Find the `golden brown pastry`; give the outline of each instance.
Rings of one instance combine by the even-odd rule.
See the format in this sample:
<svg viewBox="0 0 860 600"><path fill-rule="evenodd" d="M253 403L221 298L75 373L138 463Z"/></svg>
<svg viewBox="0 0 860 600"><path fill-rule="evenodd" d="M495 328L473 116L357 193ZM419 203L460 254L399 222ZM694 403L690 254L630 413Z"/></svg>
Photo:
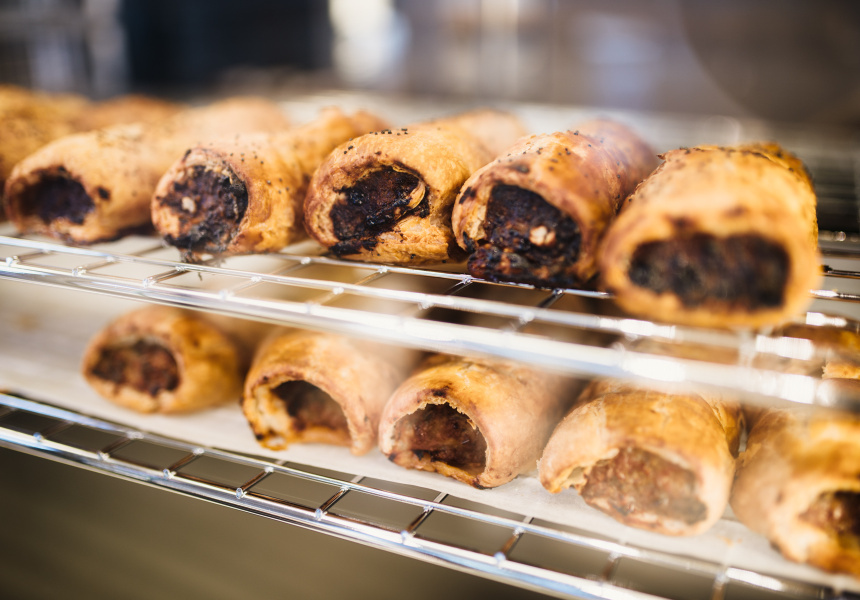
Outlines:
<svg viewBox="0 0 860 600"><path fill-rule="evenodd" d="M610 120L600 119L583 123L577 130L529 136L520 140L494 161L478 170L466 181L454 205L452 221L457 243L469 254L468 269L473 276L496 281L510 281L546 287L569 287L586 282L595 275L597 247L623 200L657 165L656 152L629 128Z"/></svg>
<svg viewBox="0 0 860 600"><path fill-rule="evenodd" d="M553 432L540 460L539 475L542 485L553 494L573 486L587 503L626 525L670 535L694 535L709 529L723 514L729 498L736 454L743 425L743 416L738 404L703 394L668 394L610 380L594 381L585 389L573 409Z"/></svg>
<svg viewBox="0 0 860 600"><path fill-rule="evenodd" d="M823 355L823 368L819 374L824 378L831 379L860 380L860 323L848 321L844 326L830 325L820 325L816 326L803 323L791 323L777 329L772 335L809 340L814 344L819 353Z"/></svg>
<svg viewBox="0 0 860 600"><path fill-rule="evenodd" d="M177 413L197 410L235 400L241 397L243 358L240 347L226 332L199 313L173 307L152 305L124 314L110 323L93 337L87 347L82 363L82 373L88 383L99 395L116 404L141 412Z"/></svg>
<svg viewBox="0 0 860 600"><path fill-rule="evenodd" d="M115 125L133 123L157 123L164 121L189 108L183 104L151 96L139 94L124 94L96 102L90 103L74 124L78 131L87 131L97 129L101 129Z"/></svg>
<svg viewBox="0 0 860 600"><path fill-rule="evenodd" d="M49 142L78 130L78 121L87 108L88 101L81 97L73 95L54 95L37 92L10 85L0 85L0 166L0 186L4 185L15 164Z"/></svg>
<svg viewBox="0 0 860 600"><path fill-rule="evenodd" d="M51 141L75 133L124 123L141 122L153 123L164 120L176 113L183 107L179 104L147 96L130 94L99 102L93 102L74 94L49 94L9 85L0 85L0 122L3 126L0 136L0 198L13 166ZM0 220L5 219L5 211L0 207Z"/></svg>
<svg viewBox="0 0 860 600"><path fill-rule="evenodd" d="M403 467L436 472L479 488L492 488L510 481L523 473L533 470L549 435L570 404L572 395L567 380L507 361L476 359L444 355L434 355L426 360L394 393L386 405L379 427L379 449L393 462Z"/></svg>
<svg viewBox="0 0 860 600"><path fill-rule="evenodd" d="M306 227L309 234L335 255L375 262L420 264L439 263L463 257L451 231L451 211L456 194L469 175L491 160L525 132L518 119L507 113L489 110L480 110L404 128L379 131L356 138L335 149L321 165L312 179L304 205Z"/></svg>
<svg viewBox="0 0 860 600"><path fill-rule="evenodd" d="M151 228L150 202L159 178L189 148L199 142L247 131L263 131L287 126L287 119L276 104L265 99L237 97L181 112L172 118L155 124L128 124L63 137L43 147L16 165L6 184L4 199L7 215L20 231L46 235L70 242L85 244L114 239L130 232Z"/></svg>
<svg viewBox="0 0 860 600"><path fill-rule="evenodd" d="M229 254L276 251L304 237L302 206L310 177L323 159L339 144L364 133L385 127L378 118L363 112L347 115L334 107L322 111L316 120L296 128L272 133L245 134L199 145L184 154L164 175L158 183L151 205L153 223L166 242L193 257L202 253Z"/></svg>
<svg viewBox="0 0 860 600"><path fill-rule="evenodd" d="M801 410L778 409L764 413L751 429L745 451L739 456L731 504L736 517L751 529L766 536L789 560L810 564L828 571L849 573L860 577L860 419L855 415L841 415L834 413L812 413Z"/></svg>
<svg viewBox="0 0 860 600"><path fill-rule="evenodd" d="M708 326L759 326L778 323L803 310L811 301L810 290L819 283L820 269L817 248L816 198L807 174L799 160L774 145L752 144L734 147L707 146L674 150L664 155L665 161L628 198L604 239L598 264L604 289L614 294L617 303L625 310L637 316L677 323Z"/></svg>
<svg viewBox="0 0 860 600"><path fill-rule="evenodd" d="M275 451L296 443L319 443L347 446L354 455L365 454L376 445L378 424L383 407L390 394L406 376L417 358L416 352L333 334L295 329L281 329L271 334L259 347L245 381L242 409L260 444Z"/></svg>

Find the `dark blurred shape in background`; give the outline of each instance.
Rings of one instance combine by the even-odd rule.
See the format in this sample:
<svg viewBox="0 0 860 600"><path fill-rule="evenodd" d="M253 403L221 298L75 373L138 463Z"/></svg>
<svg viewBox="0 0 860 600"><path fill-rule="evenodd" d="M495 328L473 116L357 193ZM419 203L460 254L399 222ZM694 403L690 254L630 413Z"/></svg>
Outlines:
<svg viewBox="0 0 860 600"><path fill-rule="evenodd" d="M474 99L503 99L670 112L748 116L799 123L817 122L860 127L860 1L843 0L449 0L0 0L0 80L51 90L71 90L102 97L126 91L144 91L183 96L245 90L287 94L291 91L334 87Z"/></svg>
<svg viewBox="0 0 860 600"><path fill-rule="evenodd" d="M273 1L269 0L222 1L218 0L131 0L120 3L119 22L125 33L129 76L130 82L151 86L204 86L213 84L225 71L239 67L293 71L321 70L330 66L330 30L326 3L312 0Z"/></svg>

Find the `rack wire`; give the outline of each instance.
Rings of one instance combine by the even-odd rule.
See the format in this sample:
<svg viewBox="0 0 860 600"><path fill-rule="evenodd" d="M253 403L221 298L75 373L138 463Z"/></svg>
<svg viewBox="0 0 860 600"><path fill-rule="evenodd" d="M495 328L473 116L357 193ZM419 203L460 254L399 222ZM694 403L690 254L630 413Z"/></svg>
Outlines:
<svg viewBox="0 0 860 600"><path fill-rule="evenodd" d="M194 497L410 557L461 570L513 585L559 597L644 599L657 597L681 600L739 598L774 593L793 598L854 599L860 596L828 587L621 543L570 528L563 528L530 515L515 514L429 490L348 474L228 452L172 439L17 396L0 393L0 446Z"/></svg>
<svg viewBox="0 0 860 600"><path fill-rule="evenodd" d="M245 318L320 329L439 352L498 356L579 377L616 377L659 386L707 386L762 404L786 403L860 410L860 397L855 388L820 378L822 369L833 349L773 331L722 331L655 323L619 314L607 293L573 289L540 290L530 286L492 283L472 278L454 265L443 271L350 262L327 257L319 246L309 241L270 255L214 258L195 264L181 262L177 249L166 247L154 238L141 237L85 248L10 234L7 226L0 240L0 277L187 307ZM860 277L860 242L826 235L824 255L836 262L824 264L827 284L841 285L812 291L813 298L828 304L831 312L812 310L797 320L806 328L860 329L851 315L860 297L852 286ZM847 304L843 314L833 304Z"/></svg>

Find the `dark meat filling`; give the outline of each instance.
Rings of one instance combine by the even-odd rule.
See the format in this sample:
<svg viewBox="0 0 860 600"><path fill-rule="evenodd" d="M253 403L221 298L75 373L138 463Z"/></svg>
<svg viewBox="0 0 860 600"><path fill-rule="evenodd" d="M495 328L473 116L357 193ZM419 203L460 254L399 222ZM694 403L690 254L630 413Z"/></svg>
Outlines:
<svg viewBox="0 0 860 600"><path fill-rule="evenodd" d="M248 193L244 182L231 170L226 167L221 171L212 170L200 165L195 165L188 176L174 182L165 196L158 198L159 203L179 216L181 233L177 235L166 235L165 240L170 244L185 251L219 253L225 251L235 235L248 207Z"/></svg>
<svg viewBox="0 0 860 600"><path fill-rule="evenodd" d="M342 433L348 438L348 427L345 415L340 406L326 393L317 387L305 381L287 381L279 385L272 390L273 394L283 401L290 417L292 429L298 433L312 427L323 428Z"/></svg>
<svg viewBox="0 0 860 600"><path fill-rule="evenodd" d="M63 175L43 175L36 184L26 190L20 204L23 213L27 215L35 215L47 224L63 218L74 224L79 225L83 223L88 213L94 210L94 203L80 183Z"/></svg>
<svg viewBox="0 0 860 600"><path fill-rule="evenodd" d="M154 397L161 391L172 391L178 387L180 379L177 363L171 352L159 343L140 339L129 345L108 347L103 349L92 371L93 375L122 386L127 386Z"/></svg>
<svg viewBox="0 0 860 600"><path fill-rule="evenodd" d="M728 307L753 310L781 306L790 267L787 253L781 246L755 235L738 235L721 238L706 234L694 234L665 241L649 242L637 247L627 273L635 285L652 290L659 294L669 292L675 294L686 307L691 308L716 302Z"/></svg>
<svg viewBox="0 0 860 600"><path fill-rule="evenodd" d="M860 550L860 493L856 492L839 491L821 494L799 518L821 529L834 538L841 547L848 549Z"/></svg>
<svg viewBox="0 0 860 600"><path fill-rule="evenodd" d="M477 429L473 427L468 417L446 404L431 404L413 413L400 427L410 427L412 433L409 449L420 459L428 455L433 462L440 462L474 475L480 474L485 468L487 446L486 441Z"/></svg>
<svg viewBox="0 0 860 600"><path fill-rule="evenodd" d="M468 264L469 271L472 275L494 281L511 281L545 287L570 287L576 283L576 278L570 268L579 256L581 237L579 226L573 219L548 203L538 194L515 186L505 185L496 185L491 192L483 225L486 239L470 258Z"/></svg>
<svg viewBox="0 0 860 600"><path fill-rule="evenodd" d="M707 508L696 496L696 481L693 473L654 454L637 448L622 448L613 459L598 462L586 476L587 483L580 493L589 504L607 504L621 515L638 515L653 514L693 524L707 517Z"/></svg>
<svg viewBox="0 0 860 600"><path fill-rule="evenodd" d="M416 208L421 216L426 216L429 209L427 202L415 195L421 181L414 174L390 168L373 171L358 181L352 187L339 190L344 197L334 205L330 212L335 236L342 241L331 249L337 254L349 254L364 246L374 247L373 238L381 232L391 228L395 222Z"/></svg>

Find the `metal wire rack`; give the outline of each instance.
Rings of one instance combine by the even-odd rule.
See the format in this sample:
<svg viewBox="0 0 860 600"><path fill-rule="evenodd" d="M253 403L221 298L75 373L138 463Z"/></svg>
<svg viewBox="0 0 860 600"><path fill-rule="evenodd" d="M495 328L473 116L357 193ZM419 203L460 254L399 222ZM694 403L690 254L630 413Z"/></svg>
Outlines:
<svg viewBox="0 0 860 600"><path fill-rule="evenodd" d="M526 286L490 283L472 278L454 266L448 270L429 270L348 262L325 256L318 245L308 242L271 255L216 258L197 264L182 263L175 249L165 247L156 239L143 237L87 248L71 247L46 240L7 235L0 238L0 277L190 307L240 317L335 331L380 341L457 354L482 354L514 359L571 375L628 378L656 385L703 385L727 391L756 403L786 402L858 410L860 401L855 388L820 379L819 372L833 350L773 332L704 330L633 319L617 312L607 293L569 289L541 290ZM859 276L860 243L831 236L824 250L834 262L825 265L827 283L842 286L811 291L815 298L828 305L828 312L812 310L798 320L808 328L833 327L860 330L850 315L860 297L850 286ZM689 348L707 349L708 360L690 358ZM846 304L848 310L833 308L833 304Z"/></svg>
<svg viewBox="0 0 860 600"><path fill-rule="evenodd" d="M586 532L558 526L527 515L514 514L431 490L373 479L357 474L336 472L227 452L156 435L12 395L0 394L0 446L207 500L223 505L407 556L466 571L514 585L560 597L706 599L765 597L761 594L774 593L793 598L859 598L856 594L831 588L617 542Z"/></svg>
<svg viewBox="0 0 860 600"><path fill-rule="evenodd" d="M503 356L578 375L631 377L651 383L707 384L730 389L752 402L773 403L778 401L857 408L856 396L827 389L815 372L827 357L813 346L796 347L789 339L770 333L717 332L650 323L613 314L608 295L574 290L536 290L525 286L488 284L456 271L432 271L349 263L327 257L309 243L272 256L238 257L200 264L179 263L156 239L135 238L96 248L67 247L48 241L10 235L0 238L0 278L184 306L260 320L341 331L430 350ZM790 597L836 598L856 596L824 586L619 543L526 515L516 515L435 492L353 474L322 472L303 466L232 453L164 437L45 404L11 396L0 396L0 445L182 493L376 547L562 597L614 598L621 589L626 597L701 598L739 598L767 591ZM849 282L860 276L854 265L855 242L834 239L836 267L828 267L836 280ZM728 361L677 358L677 349L702 346L728 352ZM803 320L814 325L852 327L851 318L811 311ZM819 290L812 293L855 309L856 294L849 290ZM768 365L768 359L787 360L804 365L803 374L792 374ZM642 340L673 346L668 355L636 347Z"/></svg>

